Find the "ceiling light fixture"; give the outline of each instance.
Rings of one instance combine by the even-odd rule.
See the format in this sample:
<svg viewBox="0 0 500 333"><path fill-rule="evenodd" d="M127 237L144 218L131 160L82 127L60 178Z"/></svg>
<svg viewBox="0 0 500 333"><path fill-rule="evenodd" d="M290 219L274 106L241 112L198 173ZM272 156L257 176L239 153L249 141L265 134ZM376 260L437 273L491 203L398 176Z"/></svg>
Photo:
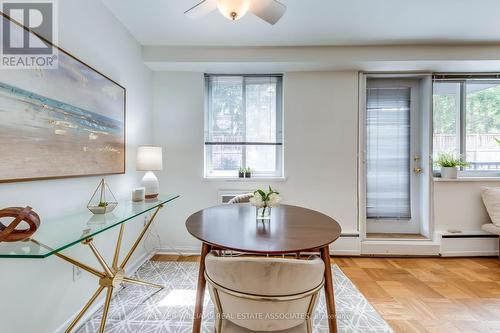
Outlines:
<svg viewBox="0 0 500 333"><path fill-rule="evenodd" d="M217 0L217 6L222 15L229 19L234 21L239 19L243 17L248 12L250 5L250 0Z"/></svg>
<svg viewBox="0 0 500 333"><path fill-rule="evenodd" d="M277 0L203 0L184 12L189 18L198 19L218 9L223 16L233 21L239 20L249 12L250 12L268 23L272 25L276 24L284 14L287 8L285 5Z"/></svg>

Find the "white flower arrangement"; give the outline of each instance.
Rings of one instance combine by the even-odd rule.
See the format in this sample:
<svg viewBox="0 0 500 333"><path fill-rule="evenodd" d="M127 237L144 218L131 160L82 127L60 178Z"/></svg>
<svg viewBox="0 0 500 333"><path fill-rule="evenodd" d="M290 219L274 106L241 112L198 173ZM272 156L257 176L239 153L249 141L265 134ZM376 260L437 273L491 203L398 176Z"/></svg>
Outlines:
<svg viewBox="0 0 500 333"><path fill-rule="evenodd" d="M281 199L278 192L274 191L269 185L269 190L270 191L266 192L260 189L255 191L252 196L249 200L252 205L258 208L262 208L262 215L263 217L268 207L268 214L270 208L276 207L281 203Z"/></svg>

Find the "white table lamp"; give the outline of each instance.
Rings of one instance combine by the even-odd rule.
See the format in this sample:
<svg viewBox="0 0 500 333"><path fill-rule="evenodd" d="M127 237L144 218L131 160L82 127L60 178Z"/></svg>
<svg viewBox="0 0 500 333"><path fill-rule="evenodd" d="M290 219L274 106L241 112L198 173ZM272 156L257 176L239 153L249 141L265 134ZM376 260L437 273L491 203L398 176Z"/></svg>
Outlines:
<svg viewBox="0 0 500 333"><path fill-rule="evenodd" d="M146 171L141 184L145 189L145 198L148 199L157 198L159 191L159 184L158 180L153 171L158 171L163 170L162 147L158 146L139 146L137 150L137 171Z"/></svg>

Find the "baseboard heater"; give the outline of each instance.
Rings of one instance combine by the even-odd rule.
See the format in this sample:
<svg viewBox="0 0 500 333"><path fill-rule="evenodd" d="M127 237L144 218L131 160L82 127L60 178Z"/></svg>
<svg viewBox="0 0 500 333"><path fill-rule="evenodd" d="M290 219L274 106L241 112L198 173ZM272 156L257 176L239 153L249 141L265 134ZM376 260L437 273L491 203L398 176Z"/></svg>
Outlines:
<svg viewBox="0 0 500 333"><path fill-rule="evenodd" d="M359 234L351 233L347 233L345 234L341 234L340 237L343 238L359 238Z"/></svg>
<svg viewBox="0 0 500 333"><path fill-rule="evenodd" d="M455 234L451 234L441 235L440 255L444 257L475 256L498 256L498 243L499 236L494 234L472 234L474 233L464 234L457 233Z"/></svg>
<svg viewBox="0 0 500 333"><path fill-rule="evenodd" d="M499 235L491 234L476 234L478 235L470 234L446 234L448 235L443 235L440 237L449 239L464 238L499 238Z"/></svg>

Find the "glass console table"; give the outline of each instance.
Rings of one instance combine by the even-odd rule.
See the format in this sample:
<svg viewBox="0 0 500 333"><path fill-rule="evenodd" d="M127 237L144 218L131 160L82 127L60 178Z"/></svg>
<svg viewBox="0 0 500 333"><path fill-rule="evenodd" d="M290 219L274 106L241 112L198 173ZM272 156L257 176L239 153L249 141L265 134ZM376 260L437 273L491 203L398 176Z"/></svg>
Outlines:
<svg viewBox="0 0 500 333"><path fill-rule="evenodd" d="M125 267L161 208L167 203L176 199L179 195L160 195L157 199L138 202L126 200L119 201L118 205L112 212L101 215L95 215L88 211L73 214L54 219L42 220L39 228L30 239L18 242L0 242L0 258L21 258L42 259L54 255L88 272L98 278L99 287L68 327L64 333L69 333L88 310L102 292L106 289L106 297L99 332L104 332L105 326L113 289L119 287L121 283L127 283L162 288L162 286L130 278L125 276ZM151 216L142 229L132 246L120 262L120 251L125 222L151 211ZM93 243L93 237L119 225L120 227L112 263L109 266ZM103 269L99 270L59 252L78 243L88 246Z"/></svg>

